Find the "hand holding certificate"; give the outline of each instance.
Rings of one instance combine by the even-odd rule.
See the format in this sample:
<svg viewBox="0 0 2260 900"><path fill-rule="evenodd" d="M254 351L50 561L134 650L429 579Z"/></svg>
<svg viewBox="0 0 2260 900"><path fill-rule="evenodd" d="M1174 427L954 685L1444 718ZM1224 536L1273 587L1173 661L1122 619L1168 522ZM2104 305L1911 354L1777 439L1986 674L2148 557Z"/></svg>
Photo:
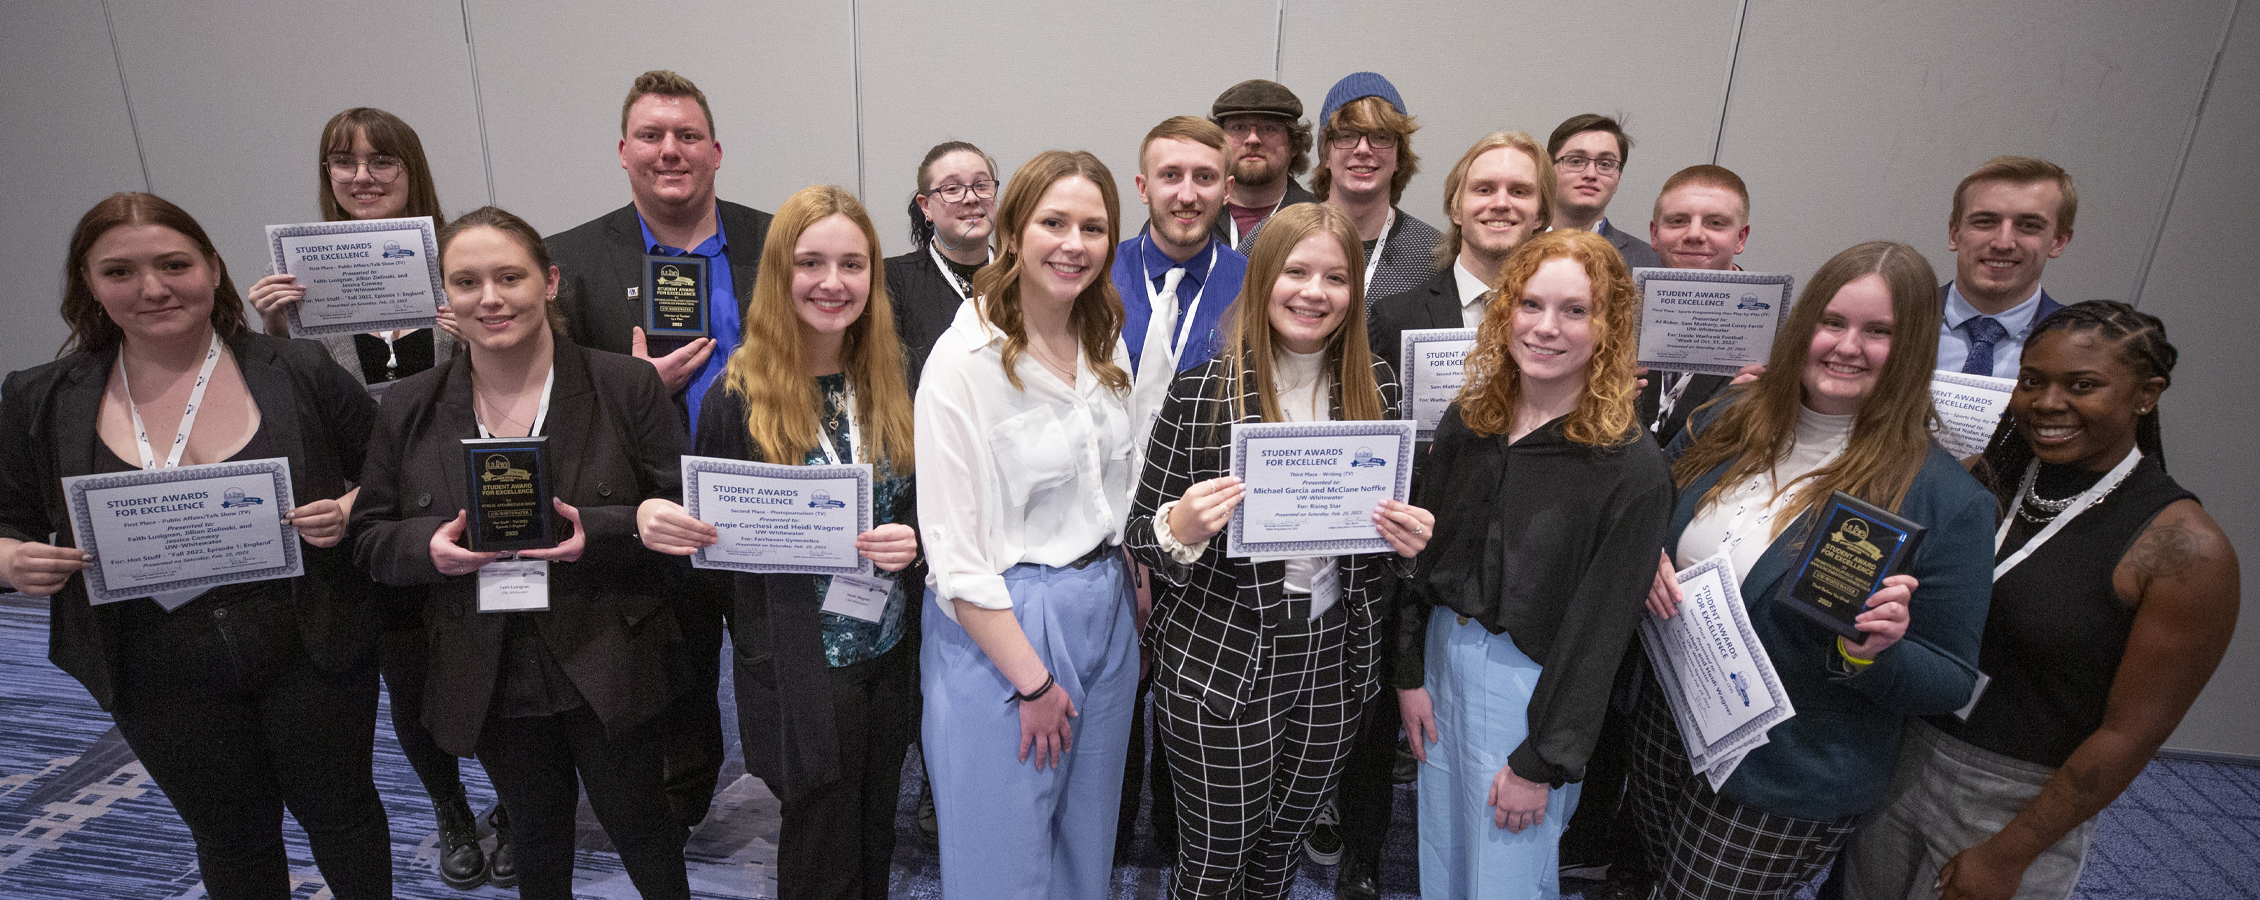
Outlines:
<svg viewBox="0 0 2260 900"><path fill-rule="evenodd" d="M295 276L306 292L289 310L292 337L421 328L435 325L437 310L446 297L438 259L433 218L417 217L267 226L267 243L275 273Z"/></svg>
<svg viewBox="0 0 2260 900"><path fill-rule="evenodd" d="M294 576L304 573L297 532L283 520L293 508L288 459L277 458L81 476L62 479L76 546L94 558L85 571L89 601L96 604L163 595L185 600L210 587Z"/></svg>
<svg viewBox="0 0 2260 900"><path fill-rule="evenodd" d="M1640 624L1640 637L1683 738L1695 772L1711 775L1714 788L1722 784L1745 754L1764 743L1771 727L1794 716L1794 710L1763 645L1751 626L1730 561L1723 555L1709 558L1675 575L1682 597L1677 614L1668 619L1649 613Z"/></svg>
<svg viewBox="0 0 2260 900"><path fill-rule="evenodd" d="M872 564L861 556L856 538L872 529L873 468L869 464L790 466L686 455L682 458L683 508L694 519L709 523L718 531L715 543L692 551L692 566L755 573L798 573L832 575L867 575Z"/></svg>
<svg viewBox="0 0 2260 900"><path fill-rule="evenodd" d="M1232 474L1245 485L1245 499L1232 511L1225 553L1229 556L1328 556L1396 551L1373 522L1376 506L1386 500L1404 501L1408 495L1415 426L1405 419L1311 423L1235 424L1232 428Z"/></svg>
<svg viewBox="0 0 2260 900"><path fill-rule="evenodd" d="M1637 364L1657 370L1731 376L1747 365L1767 363L1779 324L1786 320L1792 297L1794 277L1782 274L1641 267L1632 271L1641 298L1637 348Z"/></svg>

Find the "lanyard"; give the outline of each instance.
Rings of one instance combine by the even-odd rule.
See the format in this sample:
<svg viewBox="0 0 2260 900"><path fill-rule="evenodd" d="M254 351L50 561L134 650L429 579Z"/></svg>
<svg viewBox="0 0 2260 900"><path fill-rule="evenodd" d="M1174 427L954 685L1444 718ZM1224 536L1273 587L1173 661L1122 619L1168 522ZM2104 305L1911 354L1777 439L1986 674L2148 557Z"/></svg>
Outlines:
<svg viewBox="0 0 2260 900"><path fill-rule="evenodd" d="M1230 237L1229 245L1237 249L1242 239L1237 223L1237 219L1231 215L1230 205L1228 200L1223 214L1227 224ZM1284 193L1281 198L1257 220L1259 225L1277 212L1284 202Z"/></svg>
<svg viewBox="0 0 2260 900"><path fill-rule="evenodd" d="M1392 205L1381 233L1377 240L1376 247L1366 267L1364 275L1364 286L1370 289L1373 278L1376 273L1382 257L1385 251L1396 216L1395 210Z"/></svg>
<svg viewBox="0 0 2260 900"><path fill-rule="evenodd" d="M137 443L142 468L146 470L179 466L188 440L211 378L222 351L222 343L214 332L207 355L199 371L181 418L176 436L162 467L158 464L137 405L133 400L124 360L120 360L118 367L120 381L125 393Z"/></svg>
<svg viewBox="0 0 2260 900"><path fill-rule="evenodd" d="M929 253L937 268L963 302L970 299L968 286L961 281L938 251L938 240L929 243ZM990 261L994 260L993 250L989 253Z"/></svg>
<svg viewBox="0 0 2260 900"><path fill-rule="evenodd" d="M1992 577L1997 580L2029 556L2044 543L2056 535L2067 522L2096 504L2129 476L2142 455L2138 449L2130 449L2128 455L2103 477L2076 498L2073 503L2008 558L1997 564ZM2028 467L2012 504L2022 503L2025 495L2031 490L2039 468L2038 460L2034 460ZM2005 517L1996 534L1996 553L2000 550L2016 517L2013 508L2011 515Z"/></svg>
<svg viewBox="0 0 2260 900"><path fill-rule="evenodd" d="M528 436L541 435L549 411L554 380L555 371L554 364L545 378L536 417ZM493 437L482 420L477 420L478 435L483 438ZM474 406L474 417L477 421L476 411Z"/></svg>
<svg viewBox="0 0 2260 900"><path fill-rule="evenodd" d="M830 435L820 433L819 447L830 465L842 465L853 461L859 454L860 434L857 422L859 410L856 405L852 384L845 393L846 416L848 423L849 460L844 462L837 454Z"/></svg>
<svg viewBox="0 0 2260 900"><path fill-rule="evenodd" d="M1170 349L1172 361L1181 353L1186 345L1203 296L1220 254L1211 249L1211 260L1202 278L1201 287L1196 293L1191 303L1186 309L1179 323L1178 333ZM1145 257L1142 251L1140 255L1141 270L1144 280L1145 291L1149 301L1149 310L1159 302L1159 293L1153 282L1150 270L1145 263ZM1152 246L1149 232L1141 236L1147 248Z"/></svg>

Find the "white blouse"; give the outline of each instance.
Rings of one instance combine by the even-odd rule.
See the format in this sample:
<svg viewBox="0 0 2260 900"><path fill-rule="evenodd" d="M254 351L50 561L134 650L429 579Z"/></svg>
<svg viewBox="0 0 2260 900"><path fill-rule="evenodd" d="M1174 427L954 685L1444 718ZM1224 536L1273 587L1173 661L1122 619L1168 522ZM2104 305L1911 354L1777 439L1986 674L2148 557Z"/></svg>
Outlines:
<svg viewBox="0 0 2260 900"><path fill-rule="evenodd" d="M1001 573L1019 563L1061 566L1076 561L1098 545L1121 543L1130 505L1132 432L1126 397L1104 386L1079 354L1075 386L1065 384L1030 353L1022 353L1016 363L1025 390L1012 387L1002 366L1003 336L978 316L977 301L961 304L949 329L936 342L923 372L915 406L915 441L921 538L928 563L928 582L944 615L956 620L955 599L993 610L1013 606ZM1119 338L1112 353L1115 365L1128 372L1128 353Z"/></svg>
<svg viewBox="0 0 2260 900"><path fill-rule="evenodd" d="M1824 415L1800 406L1791 449L1771 472L1724 488L1714 504L1690 521L1676 547L1675 563L1682 569L1726 550L1738 581L1744 578L1780 531L1774 524L1796 491L1782 492L1779 487L1834 461L1846 449L1856 415Z"/></svg>

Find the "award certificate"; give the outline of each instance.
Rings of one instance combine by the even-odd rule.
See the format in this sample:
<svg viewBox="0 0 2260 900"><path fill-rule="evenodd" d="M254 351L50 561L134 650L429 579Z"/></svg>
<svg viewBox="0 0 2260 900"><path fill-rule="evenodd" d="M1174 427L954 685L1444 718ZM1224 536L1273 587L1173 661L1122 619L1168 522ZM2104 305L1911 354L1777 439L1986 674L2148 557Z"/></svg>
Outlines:
<svg viewBox="0 0 2260 900"><path fill-rule="evenodd" d="M1634 282L1641 298L1637 346L1637 364L1656 370L1732 376L1743 366L1768 361L1775 334L1788 313L1795 279L1790 275L1732 271L1650 268L1633 269Z"/></svg>
<svg viewBox="0 0 2260 900"><path fill-rule="evenodd" d="M855 537L872 528L873 468L868 464L794 466L685 455L681 461L684 507L692 517L716 526L719 542L692 554L693 567L757 573L797 573L831 575L867 575L872 565L856 551Z"/></svg>
<svg viewBox="0 0 2260 900"><path fill-rule="evenodd" d="M446 296L439 265L433 218L416 217L266 226L267 243L275 273L295 275L307 293L288 310L293 337L431 327Z"/></svg>
<svg viewBox="0 0 2260 900"><path fill-rule="evenodd" d="M90 603L98 604L178 592L191 596L204 588L300 575L304 571L296 529L281 521L294 506L287 458L254 460L63 478L62 484L76 546L95 558L84 572Z"/></svg>
<svg viewBox="0 0 2260 900"><path fill-rule="evenodd" d="M1384 499L1406 500L1416 433L1414 423L1406 420L1238 424L1232 426L1232 474L1246 486L1245 496L1232 513L1227 532L1227 556L1332 556L1393 551L1370 520L1375 508Z"/></svg>
<svg viewBox="0 0 2260 900"><path fill-rule="evenodd" d="M1938 370L1934 372L1931 388L1935 408L1943 426L1936 436L1941 445L1959 460L1983 453L2008 405L2016 383L2015 379Z"/></svg>
<svg viewBox="0 0 2260 900"><path fill-rule="evenodd" d="M1817 529L1809 538L1802 562L1786 592L1777 595L1779 601L1853 642L1865 641L1866 634L1854 627L1854 621L1865 609L1869 596L1881 588L1883 579L1902 570L1912 556L1927 529L1915 523L1836 490L1821 508Z"/></svg>
<svg viewBox="0 0 2260 900"><path fill-rule="evenodd" d="M1678 724L1696 772L1710 772L1716 766L1730 767L1751 749L1764 743L1769 729L1794 715L1794 708L1758 636L1753 632L1729 559L1722 554L1705 560L1677 574L1683 597L1677 615L1666 620L1647 614L1639 625L1642 642Z"/></svg>
<svg viewBox="0 0 2260 900"><path fill-rule="evenodd" d="M1416 438L1421 441L1430 440L1442 416L1463 385L1463 361L1476 342L1476 328L1407 330L1401 334L1401 357L1404 367L1401 377L1405 383L1403 415L1416 423Z"/></svg>

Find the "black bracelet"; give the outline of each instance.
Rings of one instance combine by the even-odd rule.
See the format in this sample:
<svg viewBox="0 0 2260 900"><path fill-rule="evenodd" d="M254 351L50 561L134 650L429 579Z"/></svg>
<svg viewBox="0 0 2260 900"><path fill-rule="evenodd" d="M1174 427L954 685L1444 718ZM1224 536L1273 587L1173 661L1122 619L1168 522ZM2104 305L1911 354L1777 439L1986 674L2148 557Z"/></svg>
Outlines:
<svg viewBox="0 0 2260 900"><path fill-rule="evenodd" d="M1054 676L1048 673L1046 680L1038 689L1030 693L1022 694L1016 690L1008 699L1008 703L1013 701L1024 702L1034 702L1046 694L1054 685L1056 680Z"/></svg>

